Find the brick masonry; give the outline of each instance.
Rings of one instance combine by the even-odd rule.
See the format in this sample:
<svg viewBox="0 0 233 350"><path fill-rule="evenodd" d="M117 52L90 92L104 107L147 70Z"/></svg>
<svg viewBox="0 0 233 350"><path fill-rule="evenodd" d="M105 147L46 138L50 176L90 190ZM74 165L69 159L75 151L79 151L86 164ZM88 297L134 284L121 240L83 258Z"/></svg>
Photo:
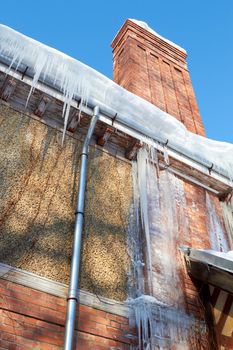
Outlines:
<svg viewBox="0 0 233 350"><path fill-rule="evenodd" d="M164 111L175 117L179 120L192 132L205 136L204 128L197 104L186 62L186 53L152 34L143 28L128 19L112 42L113 54L113 58L114 80L119 84L130 91L154 104Z"/></svg>
<svg viewBox="0 0 233 350"><path fill-rule="evenodd" d="M52 295L2 279L0 279L0 291L1 295L0 300L1 309L0 320L0 349L19 350L55 350L62 349L63 345L65 317L66 313L66 300ZM122 316L115 315L105 311L99 310L83 305L79 305L78 310L76 332L76 349L83 350L91 349L92 350L130 350L130 341L126 335L130 333L129 320Z"/></svg>

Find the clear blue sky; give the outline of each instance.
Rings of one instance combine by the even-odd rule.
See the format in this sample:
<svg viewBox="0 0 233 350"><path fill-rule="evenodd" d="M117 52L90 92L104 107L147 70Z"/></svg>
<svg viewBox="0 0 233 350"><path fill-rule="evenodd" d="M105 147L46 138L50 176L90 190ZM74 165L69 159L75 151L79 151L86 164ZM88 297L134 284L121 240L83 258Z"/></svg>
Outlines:
<svg viewBox="0 0 233 350"><path fill-rule="evenodd" d="M110 44L116 33L127 18L133 18L145 21L157 32L185 48L188 52L188 64L200 110L208 137L233 143L233 0L127 0L108 1L100 0L96 1L92 0L80 1L76 0L31 0L9 1L1 1L0 12L0 22L9 26L50 46L54 47L78 59L112 78L112 56Z"/></svg>

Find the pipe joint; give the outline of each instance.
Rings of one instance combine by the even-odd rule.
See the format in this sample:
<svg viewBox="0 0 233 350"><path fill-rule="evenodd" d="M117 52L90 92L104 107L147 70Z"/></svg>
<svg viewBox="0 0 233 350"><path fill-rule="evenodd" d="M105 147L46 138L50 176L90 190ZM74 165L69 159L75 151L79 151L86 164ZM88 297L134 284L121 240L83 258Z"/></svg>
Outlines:
<svg viewBox="0 0 233 350"><path fill-rule="evenodd" d="M75 216L79 214L81 214L84 218L84 212L82 211L75 211Z"/></svg>
<svg viewBox="0 0 233 350"><path fill-rule="evenodd" d="M68 295L67 300L68 303L70 300L75 300L75 302L78 302L78 298L76 297L69 297Z"/></svg>
<svg viewBox="0 0 233 350"><path fill-rule="evenodd" d="M69 288L68 297L67 295L67 300L74 299L76 299L77 301L78 297L78 290L74 288L70 289Z"/></svg>
<svg viewBox="0 0 233 350"><path fill-rule="evenodd" d="M95 106L94 109L93 117L94 116L100 117L99 116L100 110L99 106Z"/></svg>

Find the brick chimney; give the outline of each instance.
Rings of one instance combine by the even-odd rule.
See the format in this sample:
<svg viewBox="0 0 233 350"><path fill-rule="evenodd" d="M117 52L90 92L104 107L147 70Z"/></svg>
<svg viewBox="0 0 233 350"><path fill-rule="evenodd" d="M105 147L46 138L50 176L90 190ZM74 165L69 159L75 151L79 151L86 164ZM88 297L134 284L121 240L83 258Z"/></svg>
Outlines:
<svg viewBox="0 0 233 350"><path fill-rule="evenodd" d="M167 40L154 32L141 23L128 19L124 24L112 42L113 54L113 65L114 81L133 93L143 98L180 120L191 132L205 136L204 128L194 93L186 61L187 55L186 51L178 46Z"/></svg>

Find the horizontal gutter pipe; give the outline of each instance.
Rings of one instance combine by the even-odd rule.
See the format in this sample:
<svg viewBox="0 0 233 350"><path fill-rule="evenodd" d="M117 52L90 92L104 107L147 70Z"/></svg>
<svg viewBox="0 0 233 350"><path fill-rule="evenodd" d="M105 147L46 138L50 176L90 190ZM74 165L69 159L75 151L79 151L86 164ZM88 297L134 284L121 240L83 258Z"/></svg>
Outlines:
<svg viewBox="0 0 233 350"><path fill-rule="evenodd" d="M132 119L128 125L124 116L106 105L90 97L87 102L87 106L92 110L97 104L101 110L101 114L109 118L113 121L114 126L114 121L118 122L135 131L141 134L154 140L154 141L164 145L168 143L167 148L172 150L184 157L189 159L204 167L209 171L210 170L221 176L227 180L232 181L226 173L221 171L220 169L216 169L212 162L207 162L201 161L194 156L192 157L184 152L184 150L178 148L174 145L172 145L171 140L163 139L160 136L152 134L149 130L138 124L134 124ZM33 72L29 69L25 72L26 65L22 64L17 68L17 72L21 72L25 76L30 77L28 78L33 79ZM40 82L61 93L62 93L61 89L57 86L55 86L51 80L47 79L48 80L40 81ZM11 63L7 58L2 56L0 61L7 66ZM74 101L78 101L81 100L81 97L76 95L74 98ZM14 65L11 69L15 69ZM9 75L9 71L7 68L7 72Z"/></svg>
<svg viewBox="0 0 233 350"><path fill-rule="evenodd" d="M77 205L75 215L76 216L75 221L74 239L73 246L73 251L71 264L70 281L68 296L67 301L67 309L65 331L64 350L73 350L74 334L76 314L76 308L78 300L79 275L81 256L81 250L84 215L85 193L87 173L88 157L89 147L90 141L94 131L96 124L99 118L99 108L98 106L94 108L94 112L91 120L89 128L84 141L81 156L81 160L78 192Z"/></svg>

